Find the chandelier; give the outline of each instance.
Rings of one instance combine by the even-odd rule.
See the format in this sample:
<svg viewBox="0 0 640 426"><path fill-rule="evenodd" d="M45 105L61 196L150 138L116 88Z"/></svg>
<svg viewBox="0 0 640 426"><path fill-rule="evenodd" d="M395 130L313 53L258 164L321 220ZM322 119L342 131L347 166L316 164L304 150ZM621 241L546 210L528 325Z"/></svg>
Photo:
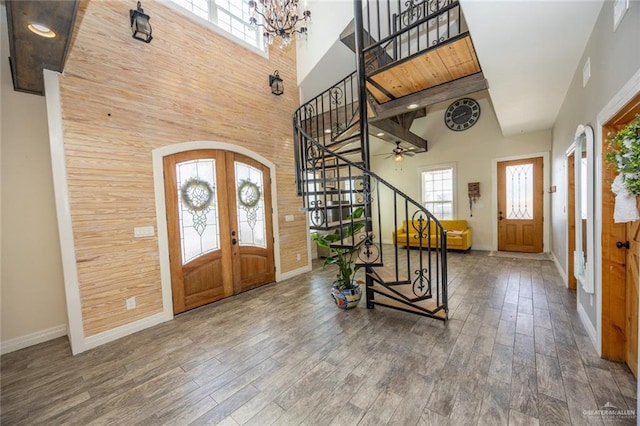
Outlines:
<svg viewBox="0 0 640 426"><path fill-rule="evenodd" d="M308 29L307 26L310 21L311 12L305 6L301 16L298 12L299 4L299 0L249 0L248 4L250 12L249 26L256 31L260 26L264 30L263 35L266 43L270 45L274 42L275 38L281 38L280 42L283 47L290 44L293 37L299 34L307 34ZM257 16L261 17L263 23L259 23Z"/></svg>

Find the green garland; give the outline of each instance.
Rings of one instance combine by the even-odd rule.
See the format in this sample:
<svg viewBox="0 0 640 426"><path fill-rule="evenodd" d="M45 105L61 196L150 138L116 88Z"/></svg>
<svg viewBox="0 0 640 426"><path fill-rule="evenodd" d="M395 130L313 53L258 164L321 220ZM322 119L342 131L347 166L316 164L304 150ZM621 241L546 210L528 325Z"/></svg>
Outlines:
<svg viewBox="0 0 640 426"><path fill-rule="evenodd" d="M262 194L260 189L257 184L254 183L249 180L245 179L240 182L238 186L238 201L241 206L247 209L255 208L261 200Z"/></svg>
<svg viewBox="0 0 640 426"><path fill-rule="evenodd" d="M182 184L180 190L180 194L183 204L191 211L200 212L205 210L213 204L214 191L210 184L207 182L198 178L191 178Z"/></svg>
<svg viewBox="0 0 640 426"><path fill-rule="evenodd" d="M637 114L634 119L622 129L615 133L612 132L608 134L607 139L609 151L605 155L605 157L618 173L622 174L626 189L634 195L640 195L640 115Z"/></svg>

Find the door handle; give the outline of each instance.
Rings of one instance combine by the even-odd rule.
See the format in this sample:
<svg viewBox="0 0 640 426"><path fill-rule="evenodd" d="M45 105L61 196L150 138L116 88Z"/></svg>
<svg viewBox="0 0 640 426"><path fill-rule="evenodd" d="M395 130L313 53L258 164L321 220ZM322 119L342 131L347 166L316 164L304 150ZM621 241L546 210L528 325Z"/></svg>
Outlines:
<svg viewBox="0 0 640 426"><path fill-rule="evenodd" d="M620 241L617 241L616 243L616 247L619 248L619 249L624 247L624 248L628 249L630 248L630 244L629 241L625 241L624 243Z"/></svg>
<svg viewBox="0 0 640 426"><path fill-rule="evenodd" d="M502 211L499 212L498 220L502 220L504 219Z"/></svg>
<svg viewBox="0 0 640 426"><path fill-rule="evenodd" d="M232 245L236 245L237 244L237 240L234 238L232 238L231 243L232 241Z"/></svg>

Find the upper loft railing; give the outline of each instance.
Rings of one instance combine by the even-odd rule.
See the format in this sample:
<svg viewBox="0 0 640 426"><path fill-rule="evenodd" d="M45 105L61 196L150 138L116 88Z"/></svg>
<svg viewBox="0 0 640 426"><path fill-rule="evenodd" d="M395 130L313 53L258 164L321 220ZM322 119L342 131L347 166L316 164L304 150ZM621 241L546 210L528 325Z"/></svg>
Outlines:
<svg viewBox="0 0 640 426"><path fill-rule="evenodd" d="M371 72L404 60L467 33L468 29L460 8L459 2L454 0L427 0L423 1L409 0L396 1L378 0L363 0L363 29L368 36L364 40L364 53L368 63L367 71Z"/></svg>
<svg viewBox="0 0 640 426"><path fill-rule="evenodd" d="M347 154L360 151L359 104L357 72L350 74L300 107L294 117L294 128L298 127L318 143L331 150ZM297 163L303 162L306 153L299 150L299 145L295 144ZM301 183L304 177L297 173L296 178L298 194L302 195Z"/></svg>

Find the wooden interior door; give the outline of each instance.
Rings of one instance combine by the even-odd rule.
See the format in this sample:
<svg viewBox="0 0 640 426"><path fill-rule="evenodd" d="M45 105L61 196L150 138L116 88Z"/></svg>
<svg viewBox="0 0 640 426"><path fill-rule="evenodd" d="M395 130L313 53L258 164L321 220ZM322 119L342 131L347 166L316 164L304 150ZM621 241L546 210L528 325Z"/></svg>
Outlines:
<svg viewBox="0 0 640 426"><path fill-rule="evenodd" d="M174 314L180 313L272 281L275 277L270 181L270 170L254 160L231 152L216 150L193 150L164 157L165 192L173 302Z"/></svg>
<svg viewBox="0 0 640 426"><path fill-rule="evenodd" d="M626 339L625 350L625 361L637 378L638 348L638 285L640 262L640 220L627 224L626 228L626 232L629 243L629 248L626 253L625 306L625 335Z"/></svg>
<svg viewBox="0 0 640 426"><path fill-rule="evenodd" d="M542 174L543 164L542 157L499 162L497 166L498 180L498 250L503 251L538 253L543 251L543 178Z"/></svg>
<svg viewBox="0 0 640 426"><path fill-rule="evenodd" d="M626 362L637 378L638 328L638 278L640 233L638 229L640 222L614 223L613 216L615 197L610 188L616 174L614 168L603 165L602 182L602 334L602 357L613 361ZM616 132L630 122L636 114L640 114L640 94L638 94L609 121L602 128L603 153L608 151L607 135L611 132ZM618 242L623 244L629 242L628 250L624 245L619 246Z"/></svg>

